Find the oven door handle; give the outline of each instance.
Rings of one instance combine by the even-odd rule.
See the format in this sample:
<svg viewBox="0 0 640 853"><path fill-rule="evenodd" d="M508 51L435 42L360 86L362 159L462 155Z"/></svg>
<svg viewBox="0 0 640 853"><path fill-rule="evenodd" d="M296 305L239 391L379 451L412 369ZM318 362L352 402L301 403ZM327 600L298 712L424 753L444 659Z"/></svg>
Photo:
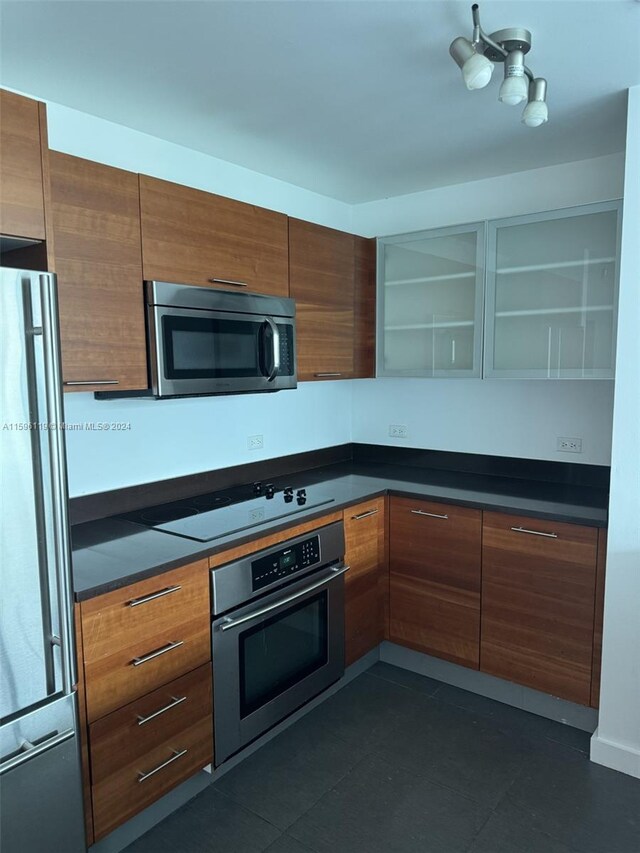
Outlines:
<svg viewBox="0 0 640 853"><path fill-rule="evenodd" d="M280 369L280 341L279 332L276 323L271 319L266 317L261 327L261 331L264 365L261 369L263 374L268 381L273 381L278 374ZM271 347L268 346L267 331L271 331ZM270 361L270 365L268 368L266 362L268 356ZM270 348L271 352L267 352Z"/></svg>
<svg viewBox="0 0 640 853"><path fill-rule="evenodd" d="M222 632L226 631L267 614L302 597L324 585L335 578L347 572L351 567L347 565L342 565L331 569L331 574L300 591L294 594L279 600L268 606L236 619L232 619L228 617L221 623L219 627Z"/></svg>

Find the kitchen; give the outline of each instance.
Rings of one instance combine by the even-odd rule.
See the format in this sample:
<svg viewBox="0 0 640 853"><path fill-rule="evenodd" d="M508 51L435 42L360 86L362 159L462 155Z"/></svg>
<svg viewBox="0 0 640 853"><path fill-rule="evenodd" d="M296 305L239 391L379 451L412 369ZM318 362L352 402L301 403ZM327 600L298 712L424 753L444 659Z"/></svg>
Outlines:
<svg viewBox="0 0 640 853"><path fill-rule="evenodd" d="M575 4L483 3L483 27L527 27L533 33L528 65L549 79L549 121L530 128L497 97L503 62L485 91L466 92L452 40L472 37L474 12L464 3L211 3L151 4L2 3L0 230L3 236L3 553L4 669L27 628L10 612L25 601L31 627L49 638L30 666L44 669L47 701L27 695L29 663L17 672L26 696L2 705L2 846L8 850L340 850L379 849L633 851L640 845L640 755L638 471L638 167L640 5L592 2L587 20L576 20ZM565 31L571 26L618 60L595 74L586 48L574 47L582 91L567 85ZM56 705L72 716L29 734L19 710L49 711ZM34 591L7 567L30 550ZM166 49L141 63L138 47L149 29ZM64 423L63 430L4 428L31 422ZM44 488L34 522L28 479ZM213 28L219 36L215 57L202 51ZM477 131L472 141L459 131L462 115ZM28 368L30 399L15 388ZM517 45L513 78L526 79Z"/></svg>

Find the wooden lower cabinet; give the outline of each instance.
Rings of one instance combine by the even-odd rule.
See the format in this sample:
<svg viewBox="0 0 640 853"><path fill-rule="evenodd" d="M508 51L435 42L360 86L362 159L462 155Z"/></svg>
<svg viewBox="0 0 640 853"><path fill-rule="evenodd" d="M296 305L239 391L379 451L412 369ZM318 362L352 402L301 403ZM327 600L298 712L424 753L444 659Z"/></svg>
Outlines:
<svg viewBox="0 0 640 853"><path fill-rule="evenodd" d="M343 513L346 545L345 563L351 567L345 576L345 663L349 665L377 646L385 638L386 604L388 593L388 575L385 556L385 498L377 498L351 507Z"/></svg>
<svg viewBox="0 0 640 853"><path fill-rule="evenodd" d="M481 561L481 511L452 505L405 498L390 498L390 639L402 645L476 669L479 664Z"/></svg>
<svg viewBox="0 0 640 853"><path fill-rule="evenodd" d="M607 542L607 531L599 528L598 533L596 572L595 607L591 690L590 699L591 706L595 708L599 707L600 691L603 624L605 577Z"/></svg>
<svg viewBox="0 0 640 853"><path fill-rule="evenodd" d="M211 666L207 664L144 697L112 713L90 726L90 739L93 815L96 840L101 838L174 787L213 761L213 731Z"/></svg>
<svg viewBox="0 0 640 853"><path fill-rule="evenodd" d="M482 671L585 705L590 703L593 647L596 569L597 528L490 512L485 512L483 526L482 612L480 667Z"/></svg>

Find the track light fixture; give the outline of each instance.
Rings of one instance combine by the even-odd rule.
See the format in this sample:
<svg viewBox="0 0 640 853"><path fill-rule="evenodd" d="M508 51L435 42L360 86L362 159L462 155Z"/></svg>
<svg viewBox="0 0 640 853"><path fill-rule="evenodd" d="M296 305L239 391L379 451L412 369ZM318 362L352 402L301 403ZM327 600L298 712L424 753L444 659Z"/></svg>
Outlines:
<svg viewBox="0 0 640 853"><path fill-rule="evenodd" d="M533 73L525 64L524 58L531 48L531 33L523 28L508 28L486 35L480 24L478 3L471 6L473 26L472 40L462 37L455 38L449 48L450 54L461 70L464 83L469 90L484 88L490 81L495 63L504 62L504 78L499 90L499 100L508 105L515 105L527 101L521 121L528 127L537 127L548 121L548 110L546 102L547 82L544 78L534 78Z"/></svg>

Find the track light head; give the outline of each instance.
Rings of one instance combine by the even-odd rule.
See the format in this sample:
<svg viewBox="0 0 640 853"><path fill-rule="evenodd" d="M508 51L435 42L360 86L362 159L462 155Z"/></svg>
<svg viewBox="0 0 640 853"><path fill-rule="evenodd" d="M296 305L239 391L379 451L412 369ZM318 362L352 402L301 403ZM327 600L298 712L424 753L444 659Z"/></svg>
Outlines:
<svg viewBox="0 0 640 853"><path fill-rule="evenodd" d="M527 127L536 127L540 126L548 121L548 108L546 103L547 81L543 78L536 78L529 84L528 102L523 112L522 121Z"/></svg>
<svg viewBox="0 0 640 853"><path fill-rule="evenodd" d="M449 52L456 63L461 69L464 83L469 90L483 88L489 83L493 70L493 64L481 54L477 53L473 44L467 39L463 37L457 37L450 45Z"/></svg>
<svg viewBox="0 0 640 853"><path fill-rule="evenodd" d="M524 68L524 53L518 49L510 52L504 60L504 79L499 92L499 100L508 105L516 105L527 99L529 87Z"/></svg>

